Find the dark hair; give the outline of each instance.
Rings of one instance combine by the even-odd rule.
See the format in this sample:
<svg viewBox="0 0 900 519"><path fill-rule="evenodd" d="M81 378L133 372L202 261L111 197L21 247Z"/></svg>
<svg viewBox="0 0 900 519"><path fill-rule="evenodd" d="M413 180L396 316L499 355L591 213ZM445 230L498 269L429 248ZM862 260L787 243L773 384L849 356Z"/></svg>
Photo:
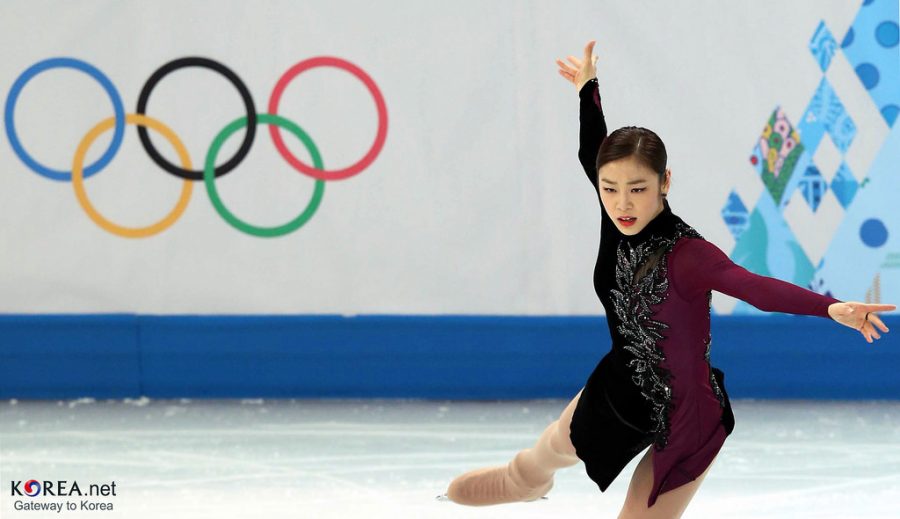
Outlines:
<svg viewBox="0 0 900 519"><path fill-rule="evenodd" d="M632 156L642 164L658 174L661 183L665 180L665 174L667 159L667 155L664 144L657 134L650 130L642 127L629 126L620 128L611 133L601 144L596 161L596 169L599 173L600 168L607 163Z"/></svg>

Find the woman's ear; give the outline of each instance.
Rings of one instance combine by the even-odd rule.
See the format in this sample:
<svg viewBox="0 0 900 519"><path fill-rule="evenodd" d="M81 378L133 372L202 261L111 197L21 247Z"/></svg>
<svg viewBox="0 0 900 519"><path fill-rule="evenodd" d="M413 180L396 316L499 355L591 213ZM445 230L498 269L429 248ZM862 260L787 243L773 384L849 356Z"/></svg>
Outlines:
<svg viewBox="0 0 900 519"><path fill-rule="evenodd" d="M671 187L671 169L667 168L665 172L665 181L662 187L664 188L663 193L667 193L668 191Z"/></svg>

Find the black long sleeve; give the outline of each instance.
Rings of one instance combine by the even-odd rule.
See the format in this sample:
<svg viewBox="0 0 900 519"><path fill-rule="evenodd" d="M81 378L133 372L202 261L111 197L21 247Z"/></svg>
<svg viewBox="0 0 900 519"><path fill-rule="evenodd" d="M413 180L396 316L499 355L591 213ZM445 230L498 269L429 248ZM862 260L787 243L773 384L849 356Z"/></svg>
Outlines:
<svg viewBox="0 0 900 519"><path fill-rule="evenodd" d="M598 184L596 165L596 161L599 149L607 134L607 129L599 95L598 79L593 78L584 85L579 92L580 102L580 125L578 157L589 180L597 192Z"/></svg>
<svg viewBox="0 0 900 519"><path fill-rule="evenodd" d="M602 109L598 80L594 78L584 84L579 92L580 102L580 114L579 147L578 156L587 177L593 187L593 191L599 206L601 215L601 237L597 263L595 268L594 279L595 289L599 295L602 291L599 277L602 258L610 258L606 261L615 261L616 248L623 235L616 227L604 208L600 195L598 173L596 166L596 162L599 150L608 133L607 127Z"/></svg>

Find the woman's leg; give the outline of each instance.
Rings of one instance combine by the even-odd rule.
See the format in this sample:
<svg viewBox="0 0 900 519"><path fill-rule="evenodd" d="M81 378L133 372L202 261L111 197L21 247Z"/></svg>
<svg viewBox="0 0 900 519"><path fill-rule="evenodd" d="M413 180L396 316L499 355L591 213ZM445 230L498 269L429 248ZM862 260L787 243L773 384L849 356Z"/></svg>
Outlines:
<svg viewBox="0 0 900 519"><path fill-rule="evenodd" d="M546 494L553 485L553 476L556 470L573 465L579 461L569 438L570 423L581 392L580 390L557 419L546 428L533 447L519 452L507 465L480 469L468 472L454 479L447 490L447 497L457 503L476 506L535 500Z"/></svg>
<svg viewBox="0 0 900 519"><path fill-rule="evenodd" d="M712 466L713 460L704 472L693 481L659 495L653 506L648 508L647 503L653 483L653 469L652 464L653 448L652 444L640 461L632 477L625 502L619 515L619 519L675 519L680 518Z"/></svg>

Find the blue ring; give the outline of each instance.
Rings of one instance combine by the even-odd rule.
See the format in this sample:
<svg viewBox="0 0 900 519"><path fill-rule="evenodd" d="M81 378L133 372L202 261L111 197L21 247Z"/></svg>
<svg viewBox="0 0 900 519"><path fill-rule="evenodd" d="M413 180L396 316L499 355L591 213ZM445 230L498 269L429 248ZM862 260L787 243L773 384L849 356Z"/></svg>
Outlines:
<svg viewBox="0 0 900 519"><path fill-rule="evenodd" d="M97 161L84 169L83 176L87 178L103 169L112 159L119 149L124 135L125 125L125 111L121 98L112 82L99 70L86 62L72 58L51 58L36 63L23 72L16 80L10 90L5 106L5 122L8 138L15 153L31 170L49 179L61 181L71 181L71 171L55 170L41 164L32 158L24 148L18 138L13 117L16 102L21 91L29 80L44 71L55 68L71 68L84 72L99 82L111 99L115 115L115 127L113 137L108 149Z"/></svg>

